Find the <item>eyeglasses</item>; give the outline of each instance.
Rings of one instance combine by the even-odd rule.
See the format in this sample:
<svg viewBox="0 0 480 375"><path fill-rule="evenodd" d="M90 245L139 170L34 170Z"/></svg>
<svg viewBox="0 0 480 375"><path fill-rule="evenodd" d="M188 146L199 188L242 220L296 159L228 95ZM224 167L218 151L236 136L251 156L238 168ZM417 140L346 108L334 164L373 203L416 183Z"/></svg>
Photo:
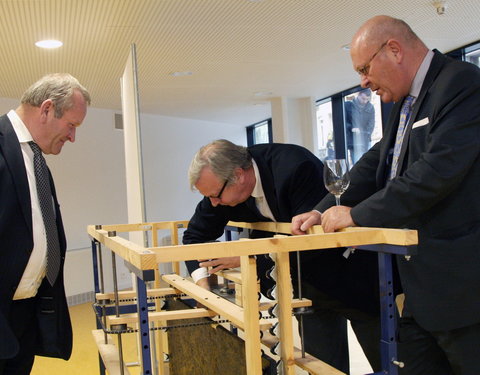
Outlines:
<svg viewBox="0 0 480 375"><path fill-rule="evenodd" d="M215 196L210 196L209 198L217 199L221 199L222 194L228 183L228 178L224 183L219 193Z"/></svg>
<svg viewBox="0 0 480 375"><path fill-rule="evenodd" d="M370 69L370 65L371 63L380 51L387 45L388 41L386 41L381 45L379 49L375 52L367 63L361 67L357 68L356 71L359 75L364 76L368 75Z"/></svg>

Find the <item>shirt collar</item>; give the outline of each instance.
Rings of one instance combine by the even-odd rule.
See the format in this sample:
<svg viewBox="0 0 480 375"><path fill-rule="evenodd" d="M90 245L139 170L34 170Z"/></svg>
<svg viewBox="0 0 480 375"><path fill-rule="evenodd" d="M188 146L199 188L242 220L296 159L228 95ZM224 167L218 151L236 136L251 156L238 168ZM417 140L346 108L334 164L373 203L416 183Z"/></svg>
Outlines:
<svg viewBox="0 0 480 375"><path fill-rule="evenodd" d="M20 143L26 143L32 141L33 141L33 139L29 131L26 126L18 115L15 110L10 110L7 114L7 115L9 119L12 124L14 130Z"/></svg>
<svg viewBox="0 0 480 375"><path fill-rule="evenodd" d="M422 86L434 55L433 51L429 50L423 60L416 74L411 86L409 94L410 95L416 98L418 98Z"/></svg>

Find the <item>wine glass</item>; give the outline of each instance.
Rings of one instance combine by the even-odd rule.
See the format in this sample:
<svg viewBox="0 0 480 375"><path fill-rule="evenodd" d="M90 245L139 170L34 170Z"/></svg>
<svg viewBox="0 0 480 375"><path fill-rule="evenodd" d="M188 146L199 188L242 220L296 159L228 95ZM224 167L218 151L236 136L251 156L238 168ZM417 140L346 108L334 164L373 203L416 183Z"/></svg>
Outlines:
<svg viewBox="0 0 480 375"><path fill-rule="evenodd" d="M340 205L340 196L345 192L349 185L350 181L348 170L348 165L346 159L328 159L324 161L324 184L328 191L334 195L336 200L336 206Z"/></svg>

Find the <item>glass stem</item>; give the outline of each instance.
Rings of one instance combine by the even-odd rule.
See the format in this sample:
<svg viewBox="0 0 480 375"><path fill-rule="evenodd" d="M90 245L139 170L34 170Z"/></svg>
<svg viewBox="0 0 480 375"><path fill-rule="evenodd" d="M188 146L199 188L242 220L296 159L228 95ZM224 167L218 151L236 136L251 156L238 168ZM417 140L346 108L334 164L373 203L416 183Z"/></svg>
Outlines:
<svg viewBox="0 0 480 375"><path fill-rule="evenodd" d="M339 206L340 204L340 195L335 195L336 205Z"/></svg>

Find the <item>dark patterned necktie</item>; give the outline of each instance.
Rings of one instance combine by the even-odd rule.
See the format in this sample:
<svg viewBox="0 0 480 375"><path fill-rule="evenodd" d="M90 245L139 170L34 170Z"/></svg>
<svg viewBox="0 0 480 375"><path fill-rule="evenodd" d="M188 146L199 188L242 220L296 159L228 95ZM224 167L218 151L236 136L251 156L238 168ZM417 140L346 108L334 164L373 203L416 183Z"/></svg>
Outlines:
<svg viewBox="0 0 480 375"><path fill-rule="evenodd" d="M410 115L414 97L409 95L405 98L401 108L400 115L399 124L398 128L394 147L390 179L393 179L396 175L398 167L398 161L400 154L405 133L406 126L408 122Z"/></svg>
<svg viewBox="0 0 480 375"><path fill-rule="evenodd" d="M42 154L41 150L37 144L33 142L28 142L34 154L34 168L38 197L46 232L47 246L47 258L46 277L52 287L58 275L60 267L60 250L57 227L54 212L53 199L50 186L49 175L45 160Z"/></svg>

